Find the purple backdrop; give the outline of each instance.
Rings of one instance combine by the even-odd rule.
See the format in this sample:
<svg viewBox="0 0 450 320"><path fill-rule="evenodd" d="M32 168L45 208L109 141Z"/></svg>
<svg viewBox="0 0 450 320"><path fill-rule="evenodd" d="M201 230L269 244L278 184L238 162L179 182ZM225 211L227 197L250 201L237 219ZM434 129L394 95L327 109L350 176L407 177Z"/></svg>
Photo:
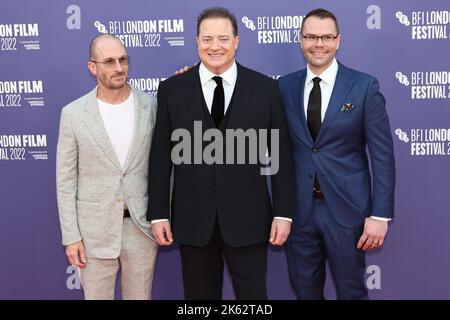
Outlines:
<svg viewBox="0 0 450 320"><path fill-rule="evenodd" d="M55 195L55 148L57 140L60 108L93 88L95 81L86 68L88 46L91 38L103 31L119 34L127 44L132 60L130 76L132 83L152 94L156 93L158 82L172 75L180 66L191 65L197 61L195 34L197 14L203 9L213 5L226 6L236 14L241 40L237 60L244 65L275 77L303 68L305 64L296 39L301 18L310 10L320 6L335 12L340 22L342 39L337 58L346 65L376 75L387 100L387 109L390 116L397 164L396 216L390 227L384 249L367 254L367 284L371 299L450 299L450 255L446 247L450 242L450 207L448 201L450 182L450 67L449 59L450 4L448 0L307 1L291 0L249 2L238 1L170 0L162 2L139 0L125 2L99 1L3 0L0 9L0 188L1 200L0 219L0 299L81 299L82 294L76 272L68 265L61 242ZM177 248L161 249L155 274L154 299L182 299L181 269ZM269 297L273 299L293 299L294 295L289 285L284 251L271 248L269 258ZM223 297L233 298L230 282L226 279ZM327 297L334 298L331 281L327 279Z"/></svg>

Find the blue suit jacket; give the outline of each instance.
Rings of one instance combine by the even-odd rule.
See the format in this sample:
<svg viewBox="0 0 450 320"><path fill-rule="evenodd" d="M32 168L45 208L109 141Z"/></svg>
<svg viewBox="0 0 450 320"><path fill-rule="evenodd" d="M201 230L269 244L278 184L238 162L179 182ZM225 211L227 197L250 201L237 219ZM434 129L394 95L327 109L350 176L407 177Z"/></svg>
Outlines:
<svg viewBox="0 0 450 320"><path fill-rule="evenodd" d="M394 215L394 203L395 167L392 139L388 117L385 107L385 100L379 89L378 81L374 77L346 67L340 63L332 95L319 133L315 142L313 141L305 118L303 98L306 75L306 69L284 76L278 80L284 102L293 148L296 176L296 189L294 219L294 227L302 226L311 214L313 178L316 171L327 202L337 221L342 225L348 227L357 227L362 225L366 217L371 215L390 218ZM349 103L353 104L348 109L342 106ZM369 157L372 170L369 170Z"/></svg>

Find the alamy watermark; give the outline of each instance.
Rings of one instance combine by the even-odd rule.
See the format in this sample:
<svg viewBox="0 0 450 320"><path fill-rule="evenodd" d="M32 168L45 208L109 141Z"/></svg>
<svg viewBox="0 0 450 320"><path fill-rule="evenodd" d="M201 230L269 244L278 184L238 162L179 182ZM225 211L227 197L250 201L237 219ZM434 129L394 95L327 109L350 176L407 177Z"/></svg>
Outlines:
<svg viewBox="0 0 450 320"><path fill-rule="evenodd" d="M251 128L244 131L243 129L225 129L225 137L221 130L214 128L207 129L203 133L202 121L194 121L194 133L192 138L190 130L180 128L173 131L171 137L171 141L178 142L173 148L171 154L172 161L175 165L186 164L205 164L209 165L216 164L260 164L264 166L260 170L260 175L275 175L279 169L279 129L255 129ZM202 149L204 142L211 142ZM268 145L270 145L270 156L269 154ZM269 137L270 132L270 144L268 144ZM225 160L224 157L224 149L225 151Z"/></svg>

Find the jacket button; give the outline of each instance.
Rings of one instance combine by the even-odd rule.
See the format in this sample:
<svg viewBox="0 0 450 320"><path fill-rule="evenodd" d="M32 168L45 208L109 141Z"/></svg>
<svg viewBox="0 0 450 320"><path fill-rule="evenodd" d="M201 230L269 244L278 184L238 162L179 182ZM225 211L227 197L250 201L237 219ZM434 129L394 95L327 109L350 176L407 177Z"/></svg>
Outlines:
<svg viewBox="0 0 450 320"><path fill-rule="evenodd" d="M317 153L319 150L317 148L313 148L312 151L313 153Z"/></svg>

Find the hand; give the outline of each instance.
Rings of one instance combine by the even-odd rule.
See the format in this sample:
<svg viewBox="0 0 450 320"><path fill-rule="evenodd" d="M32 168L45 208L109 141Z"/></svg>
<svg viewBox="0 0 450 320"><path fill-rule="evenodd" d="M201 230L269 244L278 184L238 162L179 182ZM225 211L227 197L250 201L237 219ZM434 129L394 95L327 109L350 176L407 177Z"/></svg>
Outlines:
<svg viewBox="0 0 450 320"><path fill-rule="evenodd" d="M76 266L80 268L85 268L86 266L86 258L84 246L82 240L81 240L77 242L66 246L66 255L68 258L69 262L72 266Z"/></svg>
<svg viewBox="0 0 450 320"><path fill-rule="evenodd" d="M286 241L290 233L291 227L291 222L286 220L280 219L275 218L272 223L269 242L273 245L279 246L283 245Z"/></svg>
<svg viewBox="0 0 450 320"><path fill-rule="evenodd" d="M357 248L365 251L380 247L383 245L384 239L388 229L388 221L382 221L378 220L368 217L365 221L364 229L363 233L358 241Z"/></svg>
<svg viewBox="0 0 450 320"><path fill-rule="evenodd" d="M172 244L173 242L173 238L170 226L170 222L168 221L164 221L160 222L152 223L151 227L152 229L153 235L160 246L167 246Z"/></svg>
<svg viewBox="0 0 450 320"><path fill-rule="evenodd" d="M191 68L187 66L184 66L184 67L180 69L175 72L176 75L179 75L189 70Z"/></svg>

